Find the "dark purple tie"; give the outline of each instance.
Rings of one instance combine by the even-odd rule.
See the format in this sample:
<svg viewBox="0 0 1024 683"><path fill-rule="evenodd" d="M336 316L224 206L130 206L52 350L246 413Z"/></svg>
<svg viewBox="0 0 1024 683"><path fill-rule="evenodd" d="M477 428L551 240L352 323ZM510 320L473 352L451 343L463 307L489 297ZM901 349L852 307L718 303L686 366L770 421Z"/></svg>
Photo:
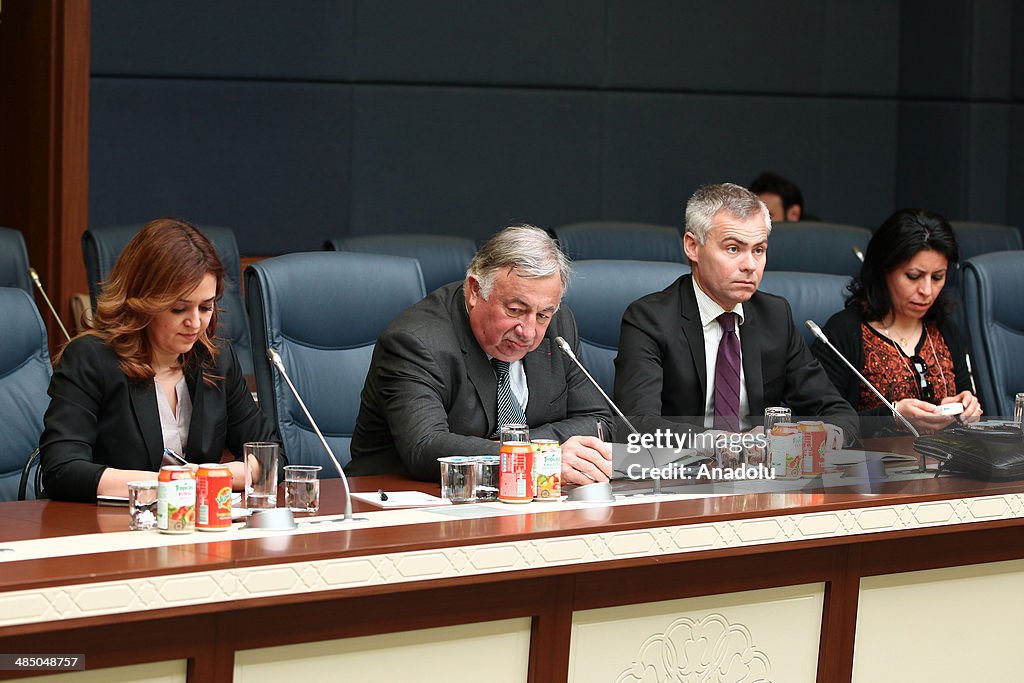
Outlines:
<svg viewBox="0 0 1024 683"><path fill-rule="evenodd" d="M717 319L723 330L723 336L720 342L717 357L714 390L714 428L731 432L739 432L740 348L740 344L735 329L736 313L724 312Z"/></svg>

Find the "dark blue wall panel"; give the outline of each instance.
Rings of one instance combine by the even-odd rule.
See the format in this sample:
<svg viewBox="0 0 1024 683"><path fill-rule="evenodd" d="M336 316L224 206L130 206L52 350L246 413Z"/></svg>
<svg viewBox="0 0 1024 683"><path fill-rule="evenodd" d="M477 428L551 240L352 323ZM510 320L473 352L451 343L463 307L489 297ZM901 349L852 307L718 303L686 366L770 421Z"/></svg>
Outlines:
<svg viewBox="0 0 1024 683"><path fill-rule="evenodd" d="M91 91L90 172L90 225L127 224L169 214L234 228L242 254L269 254L319 248L325 233L344 233L348 219L351 118L351 87L341 85L93 78Z"/></svg>
<svg viewBox="0 0 1024 683"><path fill-rule="evenodd" d="M506 89L433 88L357 86L355 94L352 193L352 232L436 232L481 238L512 222L532 222L548 228L584 216L599 215L601 166L600 146L601 100L600 94Z"/></svg>
<svg viewBox="0 0 1024 683"><path fill-rule="evenodd" d="M875 227L899 205L926 205L960 219L1024 223L1015 190L1024 182L1024 122L1017 103L1024 95L1024 11L1012 0L793 0L779 4L752 0L498 0L487 2L392 0L93 0L90 219L92 225L134 222L168 213L235 227L243 254L266 254L316 247L328 236L385 231L442 232L479 238L512 221L553 225L581 220L617 219L681 225L684 201L699 184L723 180L746 183L762 170L777 170L802 185L809 211L827 220Z"/></svg>
<svg viewBox="0 0 1024 683"><path fill-rule="evenodd" d="M342 79L351 76L353 0L298 0L294 2L270 0L94 0L92 4L91 67L93 75L322 79Z"/></svg>
<svg viewBox="0 0 1024 683"><path fill-rule="evenodd" d="M591 0L488 0L484 2L466 2L462 0L432 0L428 2L411 2L407 0L373 0L359 4L356 16L356 68L359 79L366 81L533 85L599 86L603 76L605 13L602 3Z"/></svg>

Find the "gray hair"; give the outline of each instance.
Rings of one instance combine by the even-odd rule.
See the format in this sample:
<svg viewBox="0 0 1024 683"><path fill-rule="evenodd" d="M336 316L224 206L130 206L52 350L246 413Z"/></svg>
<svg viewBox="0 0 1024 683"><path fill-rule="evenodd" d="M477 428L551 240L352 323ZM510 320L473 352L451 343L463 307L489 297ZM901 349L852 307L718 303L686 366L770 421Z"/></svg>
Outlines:
<svg viewBox="0 0 1024 683"><path fill-rule="evenodd" d="M685 231L693 234L699 244L704 244L712 227L714 217L723 210L733 217L742 220L752 219L759 211L765 222L769 235L772 227L768 208L757 196L745 188L732 183L722 183L705 185L698 188L687 202L685 214Z"/></svg>
<svg viewBox="0 0 1024 683"><path fill-rule="evenodd" d="M571 275L571 268L569 260L550 236L543 230L531 225L523 224L508 227L500 231L479 249L467 268L467 276L474 276L479 283L482 299L488 299L497 271L515 268L518 276L531 279L542 278L559 274L563 293L568 286Z"/></svg>

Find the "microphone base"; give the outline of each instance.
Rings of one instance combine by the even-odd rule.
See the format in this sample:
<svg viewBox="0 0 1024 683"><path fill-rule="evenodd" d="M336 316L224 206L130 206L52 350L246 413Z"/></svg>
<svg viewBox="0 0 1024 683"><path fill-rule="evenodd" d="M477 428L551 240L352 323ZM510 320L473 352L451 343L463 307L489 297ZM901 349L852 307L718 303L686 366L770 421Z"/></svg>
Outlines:
<svg viewBox="0 0 1024 683"><path fill-rule="evenodd" d="M293 530L297 528L294 516L289 508L271 508L252 511L244 528L277 531L284 531Z"/></svg>
<svg viewBox="0 0 1024 683"><path fill-rule="evenodd" d="M568 493L567 498L567 502L604 503L616 502L610 482L595 482L588 484L580 485Z"/></svg>

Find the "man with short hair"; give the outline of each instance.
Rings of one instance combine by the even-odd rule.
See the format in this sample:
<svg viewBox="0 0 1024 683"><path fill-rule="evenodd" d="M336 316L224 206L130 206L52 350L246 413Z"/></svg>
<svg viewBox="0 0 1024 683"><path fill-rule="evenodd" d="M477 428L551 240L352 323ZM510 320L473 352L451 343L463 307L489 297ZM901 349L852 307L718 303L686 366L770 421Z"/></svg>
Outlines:
<svg viewBox="0 0 1024 683"><path fill-rule="evenodd" d="M570 276L569 262L549 235L537 227L522 225L504 229L479 250L468 267L466 281L443 286L398 316L378 339L361 397L362 402L352 443L353 460L347 469L353 475L387 472L409 473L422 481L439 479L439 456L498 454L501 424L528 423L532 438L556 439L562 442L563 482L579 484L607 480L611 477L610 445L597 438L599 421L606 430L611 424L611 412L585 376L557 347L553 339L562 336L578 353L579 341L573 313L559 306Z"/></svg>
<svg viewBox="0 0 1024 683"><path fill-rule="evenodd" d="M803 219L814 220L804 216L804 202L801 190L796 184L781 175L770 172L763 172L751 182L749 189L763 201L767 207L772 221L777 222L795 222Z"/></svg>
<svg viewBox="0 0 1024 683"><path fill-rule="evenodd" d="M771 223L766 206L753 193L737 185L727 183L700 187L687 203L684 249L693 271L660 292L647 295L630 305L623 316L616 366L615 399L627 415L637 416L644 432L670 425L688 432L712 428L734 433L762 424L765 407L788 405L794 416L817 416L843 429L849 443L858 432L858 416L836 391L818 361L812 356L795 325L786 299L757 291L764 269Z"/></svg>

